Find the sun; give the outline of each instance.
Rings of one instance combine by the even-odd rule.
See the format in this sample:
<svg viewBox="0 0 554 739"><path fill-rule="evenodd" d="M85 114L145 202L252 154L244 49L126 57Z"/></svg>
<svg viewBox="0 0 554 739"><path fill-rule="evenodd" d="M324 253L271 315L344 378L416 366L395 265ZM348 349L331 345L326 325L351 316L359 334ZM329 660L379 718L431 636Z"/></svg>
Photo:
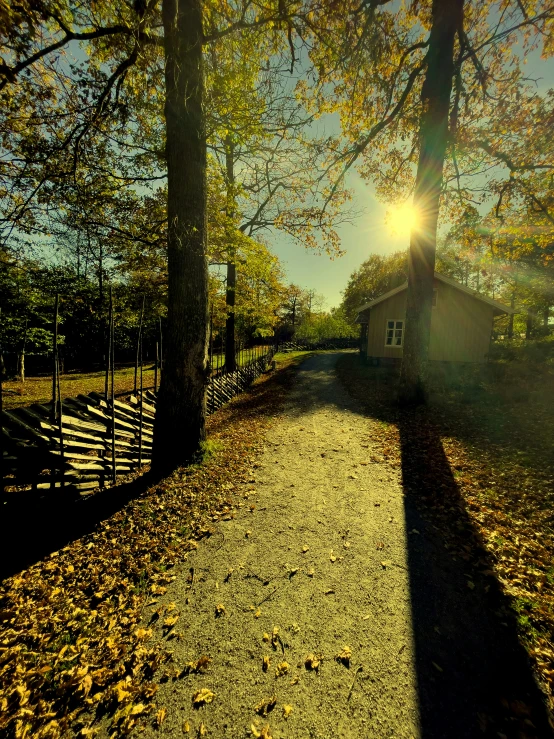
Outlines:
<svg viewBox="0 0 554 739"><path fill-rule="evenodd" d="M403 237L410 237L411 231L418 225L418 219L417 210L411 205L406 203L402 205L394 207L387 211L385 218L387 224L391 235Z"/></svg>

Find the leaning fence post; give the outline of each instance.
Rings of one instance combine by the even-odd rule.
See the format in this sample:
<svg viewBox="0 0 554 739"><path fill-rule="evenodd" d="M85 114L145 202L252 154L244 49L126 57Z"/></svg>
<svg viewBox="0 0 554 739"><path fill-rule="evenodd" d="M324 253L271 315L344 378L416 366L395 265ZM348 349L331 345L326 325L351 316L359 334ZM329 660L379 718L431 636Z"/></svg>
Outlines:
<svg viewBox="0 0 554 739"><path fill-rule="evenodd" d="M139 355L142 333L144 311L144 307L145 299L143 294L142 304L139 323L139 327L137 339L136 352L135 360L134 383L134 393L136 396L137 390L137 375L139 360Z"/></svg>
<svg viewBox="0 0 554 739"><path fill-rule="evenodd" d="M112 421L111 437L112 457L112 481L115 485L117 479L115 441L115 404L114 373L114 360L115 356L114 345L114 322L113 305L112 288L110 285L110 354L111 376L111 399Z"/></svg>
<svg viewBox="0 0 554 739"><path fill-rule="evenodd" d="M60 381L59 358L57 356L57 400L58 406L57 410L58 414L58 427L60 439L60 452L61 474L61 480L60 485L62 489L64 488L65 466L64 438L63 431L63 416L62 418L63 411L61 390Z"/></svg>
<svg viewBox="0 0 554 739"><path fill-rule="evenodd" d="M108 403L109 387L109 382L111 362L112 350L112 313L113 307L111 297L110 298L109 308L108 325L108 346L106 367L105 376L105 402ZM111 286L110 288L110 296L111 294Z"/></svg>
<svg viewBox="0 0 554 739"><path fill-rule="evenodd" d="M0 423L0 498L3 499L5 490L6 467L4 464L4 436L2 431L1 422ZM4 367L3 349L1 342L1 333L0 336L0 418L2 417L3 407L3 389ZM1 320L1 307L0 309L0 322Z"/></svg>
<svg viewBox="0 0 554 739"><path fill-rule="evenodd" d="M138 463L139 469L142 465L142 446L143 424L143 371L142 338L142 330L141 330L139 342L139 351L140 373L140 395L139 418L139 448ZM141 328L142 326L142 313L141 315ZM143 310L144 308L144 300L143 302Z"/></svg>
<svg viewBox="0 0 554 739"><path fill-rule="evenodd" d="M155 343L155 357L154 380L154 394L157 394L158 382L158 373L159 351L159 343L157 340Z"/></svg>

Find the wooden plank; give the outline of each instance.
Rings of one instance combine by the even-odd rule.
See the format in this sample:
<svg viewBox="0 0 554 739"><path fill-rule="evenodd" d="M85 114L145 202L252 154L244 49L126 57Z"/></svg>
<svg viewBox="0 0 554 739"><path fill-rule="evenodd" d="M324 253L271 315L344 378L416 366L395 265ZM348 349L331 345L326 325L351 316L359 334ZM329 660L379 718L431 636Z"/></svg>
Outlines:
<svg viewBox="0 0 554 739"><path fill-rule="evenodd" d="M95 463L91 463L87 464L78 462L69 462L68 467L75 470L87 470L100 471L104 472L107 470L111 470L112 465L111 461L107 461L102 465ZM127 465L120 465L116 463L116 470L119 471L119 470L130 471L130 467Z"/></svg>
<svg viewBox="0 0 554 739"><path fill-rule="evenodd" d="M104 435L94 435L72 429L66 428L64 426L64 441L66 435L79 439L83 439L92 441L96 442L100 442L104 440ZM48 427L56 431L58 430L45 422L41 422L40 427Z"/></svg>
<svg viewBox="0 0 554 739"><path fill-rule="evenodd" d="M73 416L69 416L64 414L62 417L62 422L64 426L74 426L78 428L87 429L104 433L106 429L105 430L105 426L89 421L86 421L80 418ZM64 401L64 407L66 407L66 403Z"/></svg>
<svg viewBox="0 0 554 739"><path fill-rule="evenodd" d="M65 448L81 449L90 450L99 450L104 451L106 446L100 443L93 444L85 442L69 440L65 438L65 433L64 436L63 443ZM55 443L59 445L60 443L60 437L51 437L51 440Z"/></svg>
<svg viewBox="0 0 554 739"><path fill-rule="evenodd" d="M104 463L106 458L102 457L83 454L75 453L69 450L65 450L63 456L68 459L74 459L87 460L91 462L99 462ZM55 455L61 455L61 450L51 450L51 453Z"/></svg>

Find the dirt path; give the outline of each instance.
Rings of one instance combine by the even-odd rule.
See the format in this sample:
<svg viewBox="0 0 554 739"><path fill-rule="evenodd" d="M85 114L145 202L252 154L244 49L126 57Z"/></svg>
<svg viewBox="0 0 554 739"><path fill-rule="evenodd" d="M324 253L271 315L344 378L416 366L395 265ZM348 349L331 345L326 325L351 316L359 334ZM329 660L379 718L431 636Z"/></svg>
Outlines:
<svg viewBox="0 0 554 739"><path fill-rule="evenodd" d="M166 595L148 609L147 617L162 604L179 613L182 637L168 642L178 669L206 654L212 661L205 673L162 681L155 700L167 711L161 728L148 727L142 736L182 737L187 722L192 736L225 737L271 736L275 739L391 737L469 737L489 735L509 736L488 723L490 711L481 708L483 689L501 666L486 651L496 654L495 624L476 627L482 607L467 590L464 572L444 559L438 538L405 502L399 473L381 460L373 444L379 425L366 419L336 379L333 370L337 354L318 355L302 364L281 421L268 432L264 452L253 466L252 481L237 492L243 501L234 518L216 523L216 535L199 544ZM204 688L216 694L212 701L195 710L192 695ZM273 700L275 704L266 717L257 715L255 707ZM437 599L428 588L430 579L447 592ZM307 655L321 659L317 670L306 669ZM335 658L347 646L351 651L350 661ZM421 600L415 603L413 591L421 583ZM267 672L262 669L264 656L271 659ZM270 733L261 731L269 723Z"/></svg>

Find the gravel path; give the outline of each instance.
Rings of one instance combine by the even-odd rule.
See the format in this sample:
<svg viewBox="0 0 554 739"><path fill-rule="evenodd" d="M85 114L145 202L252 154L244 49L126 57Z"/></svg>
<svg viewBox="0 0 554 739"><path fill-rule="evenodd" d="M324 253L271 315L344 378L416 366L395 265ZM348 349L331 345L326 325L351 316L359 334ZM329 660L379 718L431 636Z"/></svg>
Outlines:
<svg viewBox="0 0 554 739"><path fill-rule="evenodd" d="M490 681L487 671L475 666L474 652L486 659L487 629L472 643L472 626L482 609L472 593L464 593L466 577L436 555L439 542L414 511L407 509L399 472L384 462L373 442L379 425L360 414L360 409L338 382L333 371L338 354L323 354L303 362L281 419L267 434L264 450L253 466L251 481L235 491L242 502L234 517L216 522L216 535L200 543L165 596L151 610L163 603L179 612L182 638L169 641L178 669L206 654L212 660L205 673L162 681L156 700L167 712L160 728L147 727L142 736L182 737L189 736L230 737L264 736L274 739L396 737L468 737L488 735L486 714L479 714L480 683ZM449 593L437 603L425 603L428 575ZM194 709L193 695L204 688L216 694L212 701ZM412 589L421 582L423 602L415 603ZM459 595L471 605L458 614ZM414 613L419 621L419 636L414 634ZM264 657L271 661L264 672Z"/></svg>

